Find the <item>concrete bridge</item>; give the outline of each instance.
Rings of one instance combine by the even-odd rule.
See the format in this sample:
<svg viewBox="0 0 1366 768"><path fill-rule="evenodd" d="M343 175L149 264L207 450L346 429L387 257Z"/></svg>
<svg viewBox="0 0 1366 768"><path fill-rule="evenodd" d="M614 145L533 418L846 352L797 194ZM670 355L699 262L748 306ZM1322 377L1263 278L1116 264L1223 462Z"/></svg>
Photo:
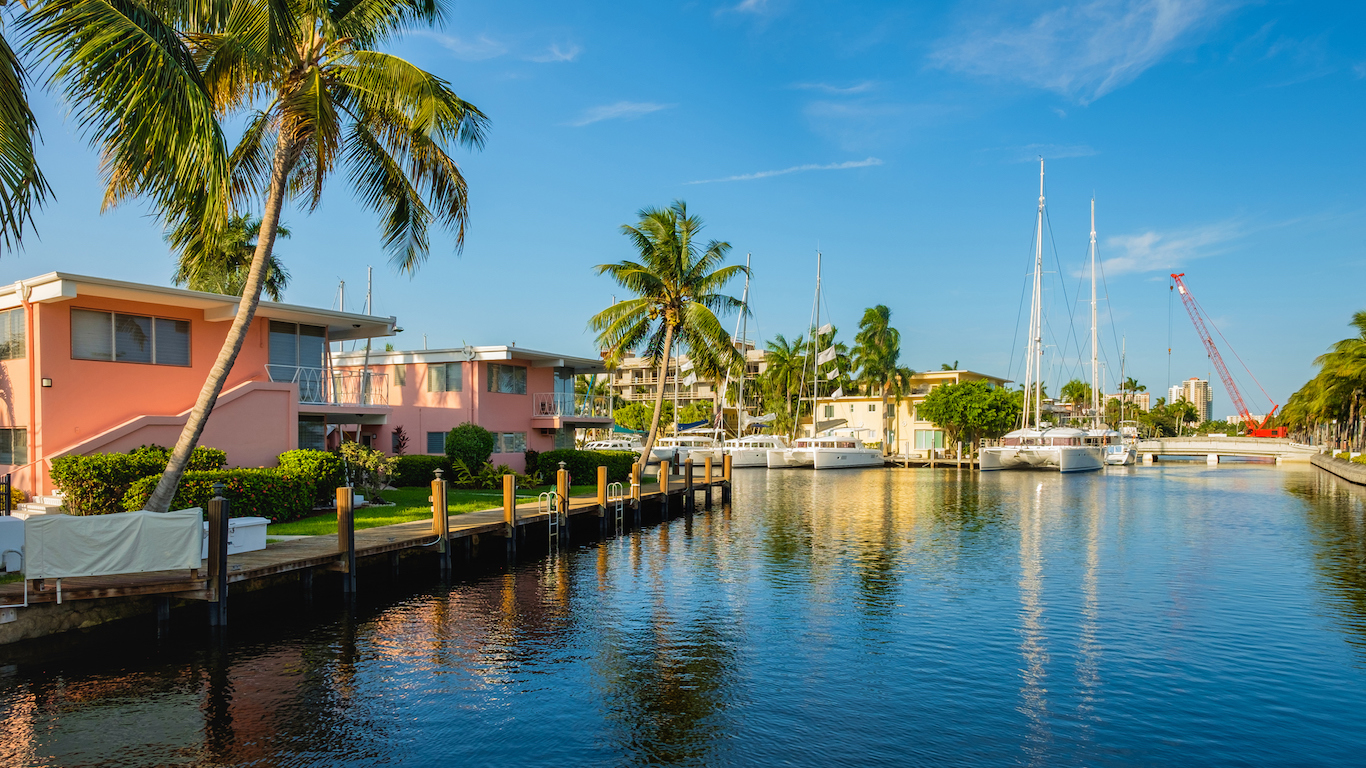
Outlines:
<svg viewBox="0 0 1366 768"><path fill-rule="evenodd" d="M1272 438L1194 436L1190 437L1168 438L1139 441L1138 452L1144 464L1161 461L1163 457L1188 456L1205 456L1208 464L1218 464L1220 456L1274 459L1276 463L1289 462L1309 462L1311 458L1321 452L1321 447L1296 443L1288 439Z"/></svg>

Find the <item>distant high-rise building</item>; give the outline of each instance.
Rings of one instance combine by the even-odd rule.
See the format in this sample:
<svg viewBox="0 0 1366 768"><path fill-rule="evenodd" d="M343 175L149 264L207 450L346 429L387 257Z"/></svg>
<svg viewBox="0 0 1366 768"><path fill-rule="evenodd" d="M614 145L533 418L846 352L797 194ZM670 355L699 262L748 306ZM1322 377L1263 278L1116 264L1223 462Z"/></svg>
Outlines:
<svg viewBox="0 0 1366 768"><path fill-rule="evenodd" d="M1169 388L1168 402L1173 403L1179 400L1184 400L1192 404L1195 408L1200 422L1208 421L1212 412L1212 390L1208 381L1193 377Z"/></svg>

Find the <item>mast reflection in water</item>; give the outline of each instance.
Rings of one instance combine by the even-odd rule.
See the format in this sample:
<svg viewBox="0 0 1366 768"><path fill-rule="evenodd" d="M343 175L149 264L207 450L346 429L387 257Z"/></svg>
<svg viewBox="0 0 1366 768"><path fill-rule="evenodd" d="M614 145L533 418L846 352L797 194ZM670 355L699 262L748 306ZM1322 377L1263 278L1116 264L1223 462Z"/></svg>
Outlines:
<svg viewBox="0 0 1366 768"><path fill-rule="evenodd" d="M977 475L952 471L738 472L734 505L446 586L363 584L364 603L350 612L329 604L321 592L311 609L282 589L270 605L238 606L227 642L216 646L195 621L174 627L171 640L157 647L140 628L113 628L28 648L0 650L0 766L163 765L556 765L941 765L1360 764L1366 743L1366 491L1306 468L1178 466L1120 469L1084 477L1029 472Z"/></svg>

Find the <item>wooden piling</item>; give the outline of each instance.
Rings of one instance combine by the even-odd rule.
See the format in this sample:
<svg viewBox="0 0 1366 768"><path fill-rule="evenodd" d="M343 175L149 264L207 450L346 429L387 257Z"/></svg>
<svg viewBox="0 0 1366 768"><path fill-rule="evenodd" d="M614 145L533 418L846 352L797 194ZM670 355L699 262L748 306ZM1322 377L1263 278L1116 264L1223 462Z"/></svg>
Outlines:
<svg viewBox="0 0 1366 768"><path fill-rule="evenodd" d="M504 534L506 541L507 554L510 560L516 557L516 475L511 473L503 475L503 496Z"/></svg>
<svg viewBox="0 0 1366 768"><path fill-rule="evenodd" d="M596 515L599 520L599 535L605 535L607 528L607 506L608 502L607 483L607 470L606 466L598 466L597 471L597 506Z"/></svg>
<svg viewBox="0 0 1366 768"><path fill-rule="evenodd" d="M560 537L564 539L568 538L570 472L562 466L557 472L557 487L556 491L558 498L557 510L560 517Z"/></svg>
<svg viewBox="0 0 1366 768"><path fill-rule="evenodd" d="M436 547L440 574L445 577L450 574L453 555L449 537L448 488L443 476L445 472L439 468L434 471L435 476L431 484L431 495L433 528L432 533L437 539Z"/></svg>
<svg viewBox="0 0 1366 768"><path fill-rule="evenodd" d="M693 458L688 458L683 462L684 466L685 483L684 513L690 515L694 513L695 509L694 480L693 474L694 462Z"/></svg>
<svg viewBox="0 0 1366 768"><path fill-rule="evenodd" d="M229 503L222 495L223 483L214 483L214 498L209 502L207 516L209 533L208 582L207 586L210 596L208 604L210 626L225 626L227 622L226 604L228 591L227 576L227 555Z"/></svg>
<svg viewBox="0 0 1366 768"><path fill-rule="evenodd" d="M669 483L669 471L670 465L668 461L661 460L658 476L659 489L661 500L661 519L667 519L669 507L669 499L668 495Z"/></svg>
<svg viewBox="0 0 1366 768"><path fill-rule="evenodd" d="M723 458L723 473L722 500L723 504L729 504L731 501L732 487L732 477L733 469L732 462L733 458L731 454L726 454Z"/></svg>
<svg viewBox="0 0 1366 768"><path fill-rule="evenodd" d="M336 495L338 530L338 569L342 575L343 594L352 595L356 592L356 566L354 516L354 489L350 487L341 487L336 489Z"/></svg>
<svg viewBox="0 0 1366 768"><path fill-rule="evenodd" d="M713 502L712 477L713 473L713 458L709 456L704 459L704 471L705 509L711 509Z"/></svg>
<svg viewBox="0 0 1366 768"><path fill-rule="evenodd" d="M640 521L641 477L643 467L643 463L634 463L631 465L630 486L629 492L635 525L639 525Z"/></svg>

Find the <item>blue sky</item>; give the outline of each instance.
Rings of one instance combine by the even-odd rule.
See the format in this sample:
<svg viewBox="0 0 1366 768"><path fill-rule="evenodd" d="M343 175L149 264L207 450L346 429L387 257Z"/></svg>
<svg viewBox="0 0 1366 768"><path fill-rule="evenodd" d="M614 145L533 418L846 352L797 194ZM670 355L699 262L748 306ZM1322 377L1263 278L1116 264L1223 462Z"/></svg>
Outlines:
<svg viewBox="0 0 1366 768"><path fill-rule="evenodd" d="M1167 273L1177 270L1274 399L1282 403L1312 372L1312 358L1347 333L1351 313L1366 306L1360 291L1365 233L1366 9L1349 3L1097 0L1081 3L979 2L902 4L760 0L726 3L556 3L509 0L498 3L453 3L445 29L411 34L393 50L442 75L492 119L483 152L456 151L472 190L471 228L463 254L438 237L431 259L414 279L392 273L381 250L377 219L354 203L341 176L331 185L319 212L285 211L295 236L277 247L294 275L287 301L335 306L338 279L347 280L347 309L359 309L367 264L375 267L375 312L399 316L404 347L509 343L590 355L595 347L585 321L620 291L591 267L631 256L620 229L640 208L682 199L709 224L706 233L754 256L753 328L765 337L806 331L818 248L825 254L825 286L835 322L849 338L864 307L885 302L903 333L904 361L920 370L949 363L1006 376L1033 233L1039 154L1048 160L1048 204L1061 272L1050 281L1053 375L1076 366L1076 351L1056 352L1067 334L1067 298L1074 301L1087 248L1087 202L1094 193L1111 307L1101 309L1107 360L1117 368L1116 335L1127 338L1129 372L1160 395L1167 385L1169 328L1172 380L1207 374L1211 367L1178 301L1169 308ZM41 103L44 163L59 198L38 217L40 236L0 262L5 282L55 269L166 284L173 265L155 222L136 204L100 215L98 164L62 108ZM1216 384L1216 416L1233 412ZM1265 408L1262 396L1247 394L1254 413Z"/></svg>

